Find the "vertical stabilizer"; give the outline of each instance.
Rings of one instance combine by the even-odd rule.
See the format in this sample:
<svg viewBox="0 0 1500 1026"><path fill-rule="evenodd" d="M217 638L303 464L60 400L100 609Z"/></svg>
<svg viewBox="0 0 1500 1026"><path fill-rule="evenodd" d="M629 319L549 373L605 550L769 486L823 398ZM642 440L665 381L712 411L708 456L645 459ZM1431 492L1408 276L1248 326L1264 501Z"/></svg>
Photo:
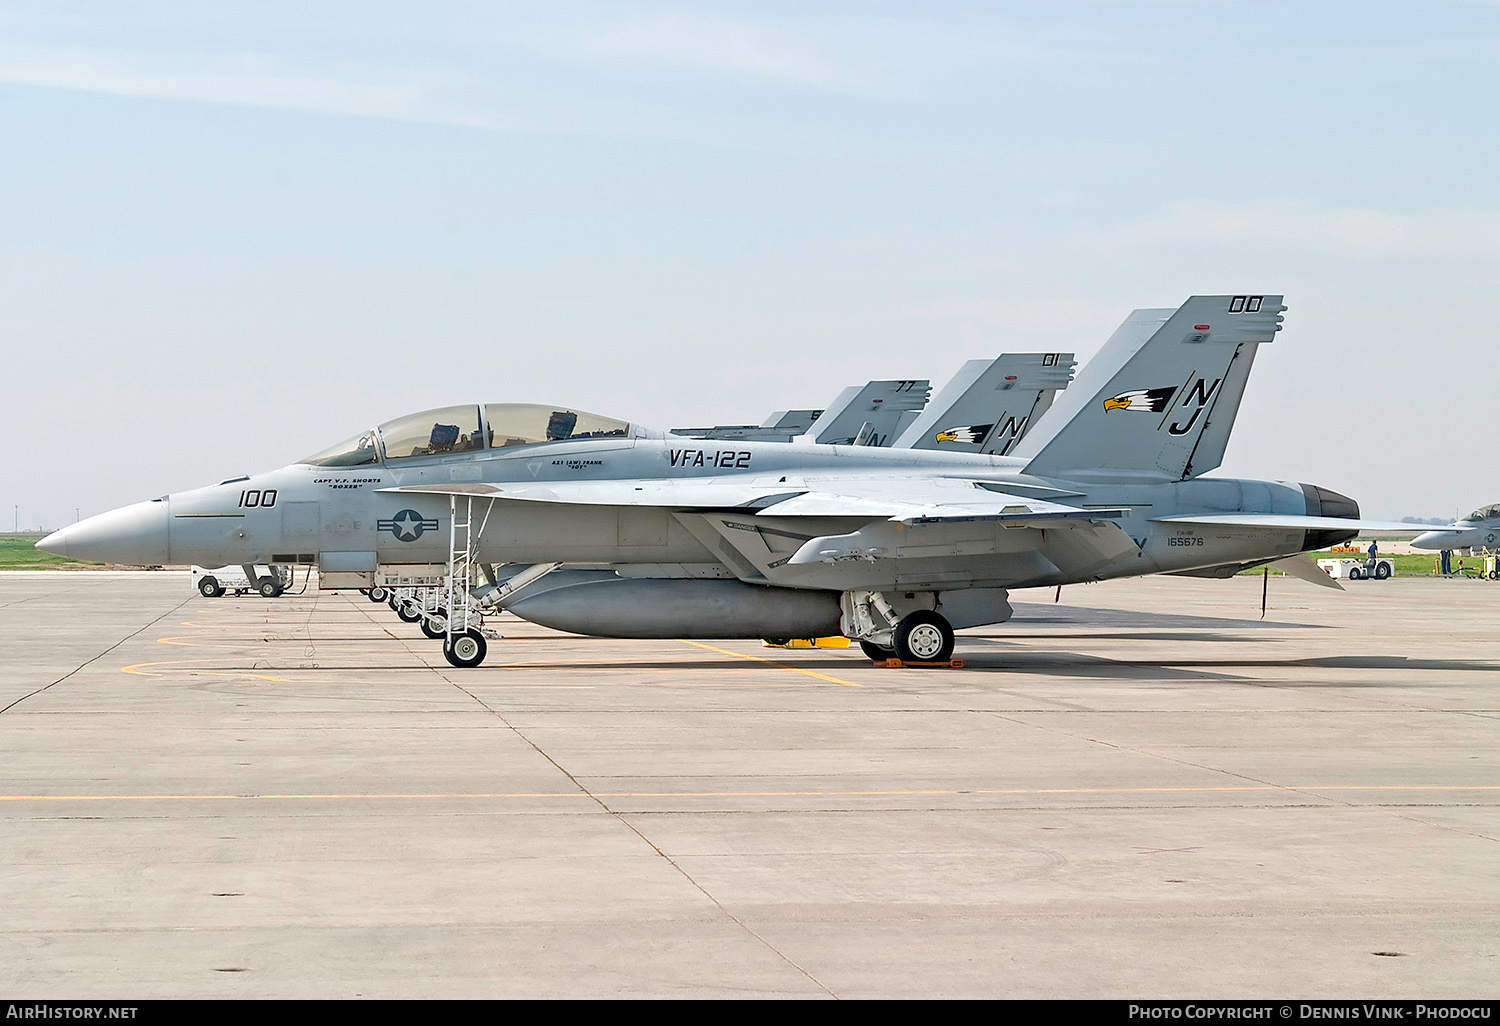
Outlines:
<svg viewBox="0 0 1500 1026"><path fill-rule="evenodd" d="M828 409L812 424L807 433L811 440L821 444L857 444L888 447L901 427L903 414L920 410L926 405L930 390L929 380L898 380L872 381L861 387L845 389Z"/></svg>
<svg viewBox="0 0 1500 1026"><path fill-rule="evenodd" d="M894 447L982 453L1007 456L1040 416L1052 405L1056 392L1068 386L1075 364L1072 353L1033 353L1029 354L1004 354L992 361L980 360L968 361L897 440Z"/></svg>
<svg viewBox="0 0 1500 1026"><path fill-rule="evenodd" d="M1182 480L1213 468L1221 460L1258 345L1272 340L1282 321L1282 297L1278 295L1194 296L1175 311L1138 310L1130 315L1038 426L1011 450L1011 455L1028 459L1027 473L1066 477L1069 472L1138 474Z"/></svg>

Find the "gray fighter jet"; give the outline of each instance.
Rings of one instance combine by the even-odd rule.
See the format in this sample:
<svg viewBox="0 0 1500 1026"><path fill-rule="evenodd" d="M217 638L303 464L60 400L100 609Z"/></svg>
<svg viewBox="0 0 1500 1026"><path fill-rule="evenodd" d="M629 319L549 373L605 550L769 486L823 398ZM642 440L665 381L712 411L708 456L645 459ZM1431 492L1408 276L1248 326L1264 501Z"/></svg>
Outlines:
<svg viewBox="0 0 1500 1026"><path fill-rule="evenodd" d="M1075 364L1072 353L1037 353L1033 354L1004 354L992 361L976 360L967 362L893 444L897 447L1007 455L1052 404L1057 391L1067 387Z"/></svg>
<svg viewBox="0 0 1500 1026"><path fill-rule="evenodd" d="M641 638L793 638L845 634L874 656L938 663L951 657L955 628L1001 623L1011 616L1007 590L1162 573L1223 576L1271 561L1310 579L1319 572L1302 553L1352 538L1362 530L1409 528L1361 522L1355 500L1316 485L1204 477L1222 458L1256 349L1281 328L1280 295L1195 296L1174 311L1137 311L1010 455L845 445L695 442L564 407L518 404L454 406L391 420L285 468L128 506L65 528L37 544L60 555L130 564L317 563L323 587L369 587L393 575L445 570L453 582L443 651L454 666L481 663L487 645L474 617L485 609L509 609L532 621L576 633ZM493 572L499 563L528 567L504 579Z"/></svg>
<svg viewBox="0 0 1500 1026"><path fill-rule="evenodd" d="M694 428L672 428L671 433L676 435L707 440L788 442L806 433L822 414L824 410L792 410L772 412L760 425L722 425Z"/></svg>
<svg viewBox="0 0 1500 1026"><path fill-rule="evenodd" d="M1414 538L1411 543L1413 547L1432 550L1469 548L1474 549L1493 548L1500 537L1500 504L1494 504L1479 509L1447 527L1427 531Z"/></svg>
<svg viewBox="0 0 1500 1026"><path fill-rule="evenodd" d="M967 362L929 405L930 382L924 379L878 380L845 389L825 411L776 411L760 425L723 425L712 427L671 429L674 435L722 441L786 441L804 443L870 445L1006 454L1050 406L1057 391L1068 386L1075 363L1072 353L1023 353Z"/></svg>
<svg viewBox="0 0 1500 1026"><path fill-rule="evenodd" d="M926 404L930 391L930 382L923 379L903 380L877 380L844 389L827 409L815 411L779 411L772 414L760 425L726 425L696 428L673 428L671 435L719 441L775 441L854 445L888 446Z"/></svg>

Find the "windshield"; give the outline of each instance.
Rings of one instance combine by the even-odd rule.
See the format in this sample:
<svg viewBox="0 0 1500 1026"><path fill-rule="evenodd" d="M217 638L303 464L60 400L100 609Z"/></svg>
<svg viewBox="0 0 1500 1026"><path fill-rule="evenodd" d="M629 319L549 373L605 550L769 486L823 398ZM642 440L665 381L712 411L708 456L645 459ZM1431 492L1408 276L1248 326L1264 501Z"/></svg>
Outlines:
<svg viewBox="0 0 1500 1026"><path fill-rule="evenodd" d="M378 449L373 431L366 431L343 442L303 459L300 463L318 466L347 467L359 466L378 462Z"/></svg>
<svg viewBox="0 0 1500 1026"><path fill-rule="evenodd" d="M483 443L479 425L478 405L464 405L425 411L387 422L379 427L387 460L464 452L482 448Z"/></svg>
<svg viewBox="0 0 1500 1026"><path fill-rule="evenodd" d="M486 404L485 409L490 447L503 448L543 442L610 437L629 437L630 427L629 423L580 411L533 404Z"/></svg>
<svg viewBox="0 0 1500 1026"><path fill-rule="evenodd" d="M1500 504L1496 504L1481 508L1468 515L1465 519L1470 521L1494 519L1500 516Z"/></svg>

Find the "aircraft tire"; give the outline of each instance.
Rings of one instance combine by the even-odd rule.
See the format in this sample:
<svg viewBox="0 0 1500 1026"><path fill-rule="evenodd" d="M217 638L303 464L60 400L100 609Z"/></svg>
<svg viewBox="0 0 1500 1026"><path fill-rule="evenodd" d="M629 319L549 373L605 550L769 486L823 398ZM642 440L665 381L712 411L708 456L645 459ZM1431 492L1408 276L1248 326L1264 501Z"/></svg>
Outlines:
<svg viewBox="0 0 1500 1026"><path fill-rule="evenodd" d="M425 636L434 640L444 639L446 635L446 626L444 617L423 617L420 622L421 629Z"/></svg>
<svg viewBox="0 0 1500 1026"><path fill-rule="evenodd" d="M416 609L409 603L405 603L396 608L398 618L407 623L414 623L423 619L422 614L420 610Z"/></svg>
<svg viewBox="0 0 1500 1026"><path fill-rule="evenodd" d="M224 595L224 588L220 586L216 579L212 577L205 577L200 580L198 589L203 597L208 598L216 598Z"/></svg>
<svg viewBox="0 0 1500 1026"><path fill-rule="evenodd" d="M864 640L859 640L858 644L865 655L873 661L882 663L891 658L895 657L895 649L879 646Z"/></svg>
<svg viewBox="0 0 1500 1026"><path fill-rule="evenodd" d="M919 610L904 617L892 632L896 656L905 662L946 662L951 659L955 640L953 629L945 618L935 612Z"/></svg>
<svg viewBox="0 0 1500 1026"><path fill-rule="evenodd" d="M378 586L368 590L365 594L370 601L377 603L385 601L388 595L387 589Z"/></svg>
<svg viewBox="0 0 1500 1026"><path fill-rule="evenodd" d="M483 661L487 652L487 644L483 636L477 629L470 628L463 633L454 635L452 639L444 644L444 656L451 665L462 668L468 668L480 665Z"/></svg>

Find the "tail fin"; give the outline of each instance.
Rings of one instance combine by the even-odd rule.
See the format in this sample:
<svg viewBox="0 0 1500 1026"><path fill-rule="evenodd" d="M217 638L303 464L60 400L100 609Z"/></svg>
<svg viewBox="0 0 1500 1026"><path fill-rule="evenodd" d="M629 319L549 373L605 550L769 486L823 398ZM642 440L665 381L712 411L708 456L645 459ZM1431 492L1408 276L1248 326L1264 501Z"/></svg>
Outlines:
<svg viewBox="0 0 1500 1026"><path fill-rule="evenodd" d="M1219 466L1258 345L1272 340L1282 321L1282 296L1276 295L1194 296L1176 310L1137 310L1130 315L1038 426L1010 454L1029 459L1028 474L1061 475L1071 472L1146 474L1178 480L1192 477Z"/></svg>
<svg viewBox="0 0 1500 1026"><path fill-rule="evenodd" d="M926 404L930 391L930 381L920 380L871 381L862 387L851 387L843 391L831 406L813 423L804 437L821 444L854 444L887 446Z"/></svg>
<svg viewBox="0 0 1500 1026"><path fill-rule="evenodd" d="M1056 392L1068 386L1075 364L1072 353L1036 353L1032 354L1004 354L992 361L976 360L967 362L895 443L893 447L985 453L1006 456L1052 404Z"/></svg>

